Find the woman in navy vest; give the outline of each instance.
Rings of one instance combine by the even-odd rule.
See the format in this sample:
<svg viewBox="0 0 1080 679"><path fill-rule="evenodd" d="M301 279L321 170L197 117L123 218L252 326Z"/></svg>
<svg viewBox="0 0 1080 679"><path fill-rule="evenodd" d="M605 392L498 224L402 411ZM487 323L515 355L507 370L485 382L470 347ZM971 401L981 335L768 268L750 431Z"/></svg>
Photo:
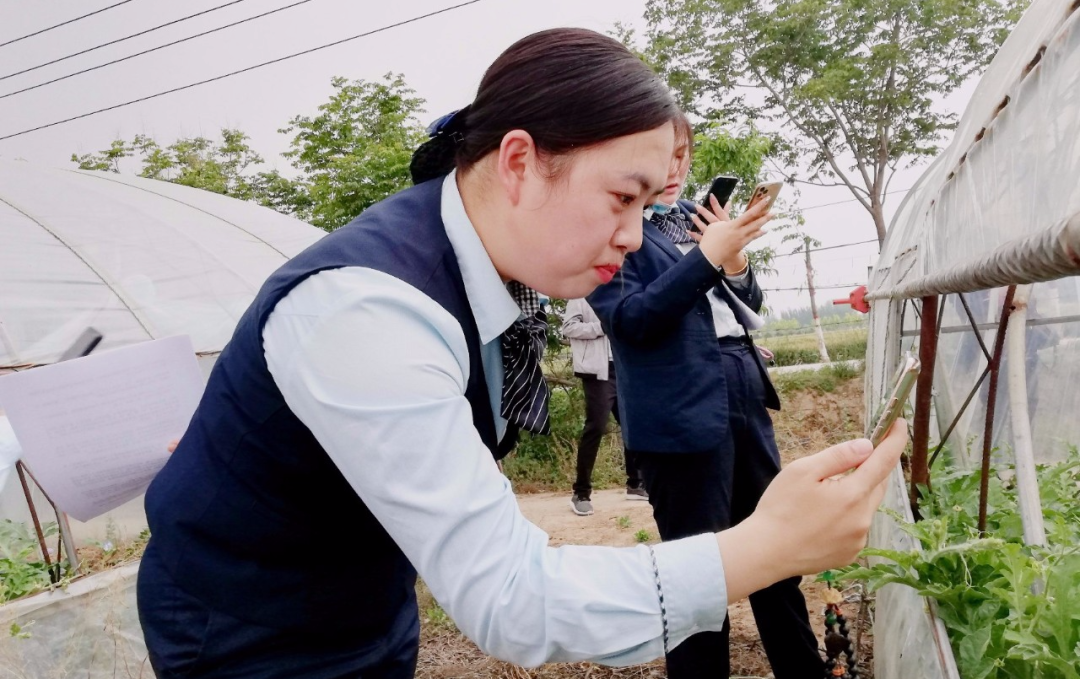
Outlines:
<svg viewBox="0 0 1080 679"><path fill-rule="evenodd" d="M697 631L722 629L728 604L778 580L850 562L860 547L888 475L905 443L901 427L874 453L866 441L845 444L793 465L778 477L752 517L734 529L638 548L547 547L547 535L524 519L492 456L508 426L537 431L546 429L545 388L536 358L533 290L558 298L582 297L617 273L625 255L641 246L641 212L662 191L672 151L676 108L664 84L617 41L586 30L556 29L526 37L505 51L485 73L473 104L440 121L414 160L415 186L378 204L293 259L268 279L222 352L186 434L146 495L152 535L138 576L139 612L152 664L159 677L411 678L417 658L419 624L414 589L417 571L461 630L489 654L526 666L552 661L644 662L662 655ZM857 466L842 482L827 479Z"/></svg>

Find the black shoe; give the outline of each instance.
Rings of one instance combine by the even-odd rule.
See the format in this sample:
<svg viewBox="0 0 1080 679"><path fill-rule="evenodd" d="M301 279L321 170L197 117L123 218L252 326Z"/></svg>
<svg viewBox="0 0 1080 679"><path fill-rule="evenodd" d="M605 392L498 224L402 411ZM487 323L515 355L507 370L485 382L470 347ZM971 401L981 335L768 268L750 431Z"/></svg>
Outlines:
<svg viewBox="0 0 1080 679"><path fill-rule="evenodd" d="M642 500L647 501L649 500L649 496L646 490L643 487L639 486L638 487L628 488L626 492L628 500Z"/></svg>

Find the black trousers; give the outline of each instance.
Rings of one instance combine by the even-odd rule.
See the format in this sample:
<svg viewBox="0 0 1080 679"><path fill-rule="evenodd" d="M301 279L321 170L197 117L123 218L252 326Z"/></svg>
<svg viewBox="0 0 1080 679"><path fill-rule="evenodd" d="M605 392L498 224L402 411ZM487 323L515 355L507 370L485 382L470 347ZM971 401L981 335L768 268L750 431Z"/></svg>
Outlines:
<svg viewBox="0 0 1080 679"><path fill-rule="evenodd" d="M230 679L410 679L414 676L419 646L419 622L415 600L409 601L382 637L366 640L339 633L334 620L325 620L311 630L287 631L240 620L212 608L176 585L158 556L151 540L142 560L137 585L137 606L151 665L157 679L188 679L192 677L210 677Z"/></svg>
<svg viewBox="0 0 1080 679"><path fill-rule="evenodd" d="M753 512L762 494L781 468L770 416L764 405L765 387L749 346L722 344L722 362L728 387L730 418L729 434L718 453L652 453L635 451L662 540L666 541L725 529L737 524ZM750 602L766 654L777 679L812 679L824 675L824 664L810 623L806 603L799 587L801 579L796 576L750 595ZM667 655L668 679L715 678L730 675L729 640L730 628L727 620L722 631L694 634ZM658 415L678 417L678 412Z"/></svg>
<svg viewBox="0 0 1080 679"><path fill-rule="evenodd" d="M576 470L577 474L573 489L575 495L584 498L590 498L592 488L591 479L601 441L608 428L610 414L619 422L616 391L617 385L614 369L614 364L609 362L609 380L599 380L595 375L577 374L582 379L585 398L585 422L578 449ZM627 475L627 488L637 488L641 483L640 475L632 454L624 450L624 458Z"/></svg>

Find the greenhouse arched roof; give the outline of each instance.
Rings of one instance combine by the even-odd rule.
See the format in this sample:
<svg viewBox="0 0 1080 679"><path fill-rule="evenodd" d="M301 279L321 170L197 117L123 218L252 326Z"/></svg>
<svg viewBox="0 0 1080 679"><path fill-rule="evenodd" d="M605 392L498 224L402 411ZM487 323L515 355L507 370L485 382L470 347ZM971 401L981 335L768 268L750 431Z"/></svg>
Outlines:
<svg viewBox="0 0 1080 679"><path fill-rule="evenodd" d="M197 353L219 352L230 337L236 323L270 272L326 234L322 230L255 204L171 183L110 173L41 167L28 162L0 160L0 368L54 362L88 326L103 334L102 349L180 334L190 335Z"/></svg>

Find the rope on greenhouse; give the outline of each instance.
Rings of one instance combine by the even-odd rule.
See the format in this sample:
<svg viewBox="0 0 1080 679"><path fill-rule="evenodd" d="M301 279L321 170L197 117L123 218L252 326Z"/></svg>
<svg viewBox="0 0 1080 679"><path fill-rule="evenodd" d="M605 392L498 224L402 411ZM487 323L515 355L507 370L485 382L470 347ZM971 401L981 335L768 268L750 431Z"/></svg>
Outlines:
<svg viewBox="0 0 1080 679"><path fill-rule="evenodd" d="M874 290L867 296L867 300L916 298L937 294L964 293L1013 285L1043 282L1080 274L1080 212L1039 233L1007 242L987 254L968 260L943 271L928 274L914 280L880 290Z"/></svg>

